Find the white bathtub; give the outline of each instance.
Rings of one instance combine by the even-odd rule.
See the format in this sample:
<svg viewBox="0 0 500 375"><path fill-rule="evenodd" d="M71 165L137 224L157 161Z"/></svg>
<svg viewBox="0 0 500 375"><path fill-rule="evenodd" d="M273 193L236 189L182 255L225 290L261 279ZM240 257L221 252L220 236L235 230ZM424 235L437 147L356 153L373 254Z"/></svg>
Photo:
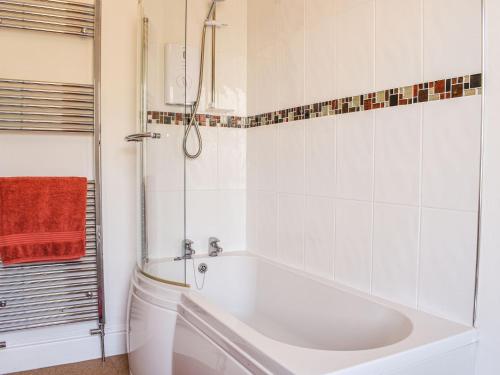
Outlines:
<svg viewBox="0 0 500 375"><path fill-rule="evenodd" d="M217 258L199 257L186 263L186 277L191 289L171 286L146 278L136 271L131 289L129 348L132 375L166 374L242 374L246 373L287 374L378 374L473 375L476 332L472 328L460 325L353 291L326 280L316 278L246 253L227 253ZM149 265L148 272L165 277L185 272L183 262L164 261ZM197 271L193 273L193 261L196 269L201 262L208 265L203 290L197 290L194 275L201 285L204 277Z"/></svg>

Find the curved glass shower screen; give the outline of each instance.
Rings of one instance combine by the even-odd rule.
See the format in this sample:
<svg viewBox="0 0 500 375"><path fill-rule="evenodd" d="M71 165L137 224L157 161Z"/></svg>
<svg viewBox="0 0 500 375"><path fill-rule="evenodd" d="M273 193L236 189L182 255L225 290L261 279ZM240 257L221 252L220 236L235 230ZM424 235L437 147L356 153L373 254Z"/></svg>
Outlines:
<svg viewBox="0 0 500 375"><path fill-rule="evenodd" d="M169 283L186 286L185 257L185 163L182 147L186 109L186 73L186 16L187 0L141 0L139 4L140 10L138 50L138 76L139 120L138 133L135 137L139 146L140 193L139 202L141 215L140 228L140 241L138 255L138 264L142 272L148 276Z"/></svg>

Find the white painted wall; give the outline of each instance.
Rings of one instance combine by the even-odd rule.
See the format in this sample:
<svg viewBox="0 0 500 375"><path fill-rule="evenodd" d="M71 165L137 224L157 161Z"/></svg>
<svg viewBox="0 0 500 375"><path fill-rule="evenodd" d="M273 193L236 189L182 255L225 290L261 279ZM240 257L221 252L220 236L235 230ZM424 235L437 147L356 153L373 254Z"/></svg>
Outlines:
<svg viewBox="0 0 500 375"><path fill-rule="evenodd" d="M136 226L137 222L135 178L135 150L123 141L124 136L135 130L135 80L136 0L104 0L103 4L102 89L103 208L105 285L107 326L106 341L107 355L125 353L125 327L126 303L129 279L135 261ZM91 83L92 73L90 69L92 48L89 40L17 31L1 31L0 35L2 47L9 52L2 54L0 69L2 77ZM91 139L89 135L21 134L1 132L0 137L0 175L79 175L91 177ZM8 349L0 351L0 373L5 373L97 358L100 354L98 337L89 337L89 329L96 328L95 322L13 333L0 338L8 341Z"/></svg>
<svg viewBox="0 0 500 375"><path fill-rule="evenodd" d="M485 0L485 71L484 112L484 149L483 158L484 162L483 181L483 197L480 256L479 284L478 317L477 324L480 332L480 344L478 348L478 353L476 371L476 375L495 375L500 373L499 349L500 345L500 297L498 285L500 284L500 234L498 229L500 224L500 197L498 193L500 189L500 111L497 103L500 98L500 73L498 69L500 62L500 26L498 22L500 15L500 2L493 0Z"/></svg>
<svg viewBox="0 0 500 375"><path fill-rule="evenodd" d="M481 104L481 96L442 101L247 129L248 249L379 296L466 324L472 324L476 243ZM481 72L481 2L477 0L360 0L256 1L249 2L249 80L249 113L258 113L437 79Z"/></svg>

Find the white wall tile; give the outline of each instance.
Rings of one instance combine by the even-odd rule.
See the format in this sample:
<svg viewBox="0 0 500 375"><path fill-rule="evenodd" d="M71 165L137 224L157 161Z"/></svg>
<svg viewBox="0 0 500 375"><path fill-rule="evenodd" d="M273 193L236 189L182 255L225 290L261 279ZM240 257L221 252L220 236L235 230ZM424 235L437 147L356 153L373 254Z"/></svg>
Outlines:
<svg viewBox="0 0 500 375"><path fill-rule="evenodd" d="M149 130L161 134L161 139L146 140L147 175L148 189L155 190L180 190L184 188L184 157L182 149L182 145L184 132L184 127L175 125L148 125Z"/></svg>
<svg viewBox="0 0 500 375"><path fill-rule="evenodd" d="M306 198L305 225L304 256L305 270L312 273L329 278L333 278L334 233L334 201L332 198L314 197L311 196Z"/></svg>
<svg viewBox="0 0 500 375"><path fill-rule="evenodd" d="M278 106L279 80L277 76L278 68L278 59L276 51L278 38L277 32L278 28L277 18L280 12L279 6L280 2L275 0L270 1L266 0L255 0L248 3L249 13L253 12L258 15L254 25L256 28L255 33L256 37L249 39L249 43L255 43L255 47L257 51L256 70L256 85L257 89L255 101L256 109L256 113L263 113L275 110Z"/></svg>
<svg viewBox="0 0 500 375"><path fill-rule="evenodd" d="M303 268L304 264L304 227L305 197L302 195L293 195L280 193L278 196L278 256L280 261L292 267Z"/></svg>
<svg viewBox="0 0 500 375"><path fill-rule="evenodd" d="M311 195L330 196L334 196L335 192L335 121L334 117L321 117L316 119L308 120L305 125L306 135L306 192Z"/></svg>
<svg viewBox="0 0 500 375"><path fill-rule="evenodd" d="M373 182L373 143L374 115L372 111L339 116L336 122L336 146L337 154L336 158L337 174L337 196L346 199L365 200L367 201L372 199Z"/></svg>
<svg viewBox="0 0 500 375"><path fill-rule="evenodd" d="M387 109L375 112L375 200L379 202L413 205L419 205L420 182L421 142L421 115L422 107L418 105Z"/></svg>
<svg viewBox="0 0 500 375"><path fill-rule="evenodd" d="M218 133L217 128L202 126L200 129L203 145L203 149L201 155L196 159L186 159L186 188L199 190L202 189L216 189L218 182ZM197 143L194 128L191 129L188 141L188 149L191 153L195 152Z"/></svg>
<svg viewBox="0 0 500 375"><path fill-rule="evenodd" d="M335 2L331 0L306 0L305 6L305 103L313 103L332 99L336 97L334 72L335 50L334 30L335 24L332 20L335 16Z"/></svg>
<svg viewBox="0 0 500 375"><path fill-rule="evenodd" d="M419 239L419 208L415 207L383 205L377 204L374 208L373 269L372 289L374 294L392 301L415 307L417 302L417 286Z"/></svg>
<svg viewBox="0 0 500 375"><path fill-rule="evenodd" d="M422 29L421 16L422 0L376 0L376 16L375 23L376 27L375 58L375 89L379 90L408 85L421 82L422 74L422 54L421 41Z"/></svg>
<svg viewBox="0 0 500 375"><path fill-rule="evenodd" d="M481 72L481 0L424 0L424 81L434 80Z"/></svg>
<svg viewBox="0 0 500 375"><path fill-rule="evenodd" d="M273 52L277 57L277 68L276 75L278 82L278 95L277 100L278 108L288 108L304 104L304 4L304 0L288 0L279 2L279 13L275 20L277 23L277 34L278 38L277 43Z"/></svg>
<svg viewBox="0 0 500 375"><path fill-rule="evenodd" d="M247 102L247 89L246 85L247 81L246 72L247 68L246 45L242 43L240 47L231 47L231 50L222 52L217 50L216 55L216 76L219 80L216 84L215 98L217 107L233 111L234 115L246 116L247 112L246 104ZM218 46L224 43L222 39L222 35L232 35L239 31L232 28L237 25L231 25L231 32L225 33L219 33L220 36L217 45ZM223 77L223 84L219 77ZM221 15L219 19L223 19Z"/></svg>
<svg viewBox="0 0 500 375"><path fill-rule="evenodd" d="M475 96L439 102L432 102L424 105L423 142L423 160L422 205L430 207L469 210L476 210L478 203L479 162L480 154L481 96Z"/></svg>
<svg viewBox="0 0 500 375"><path fill-rule="evenodd" d="M258 52L256 66L257 78L257 92L256 103L257 113L265 113L273 111L279 108L279 81L280 77L278 77L278 57L274 46L272 47L268 47Z"/></svg>
<svg viewBox="0 0 500 375"><path fill-rule="evenodd" d="M219 189L246 189L246 131L238 128L218 128L218 185Z"/></svg>
<svg viewBox="0 0 500 375"><path fill-rule="evenodd" d="M250 190L256 190L258 183L259 165L260 149L260 145L259 128L251 128L246 130L247 134L246 139L247 139L246 150L247 148L246 163L246 188Z"/></svg>
<svg viewBox="0 0 500 375"><path fill-rule="evenodd" d="M193 248L200 253L208 253L208 241L209 237L214 236L217 232L217 226L218 220L217 213L219 209L218 204L218 190L204 190L199 191L186 191L186 237L194 241Z"/></svg>
<svg viewBox="0 0 500 375"><path fill-rule="evenodd" d="M258 16L255 23L256 31L260 31L255 33L257 36L255 39L255 43L262 48L266 48L272 46L277 36L278 28L278 24L276 20L280 11L280 0L251 0L253 1L247 2L249 11Z"/></svg>
<svg viewBox="0 0 500 375"><path fill-rule="evenodd" d="M336 200L335 207L335 243L334 270L335 280L346 285L368 292L370 291L371 270L372 258L371 244L372 240L372 207L371 203L342 200Z"/></svg>
<svg viewBox="0 0 500 375"><path fill-rule="evenodd" d="M257 247L260 254L273 259L277 258L278 248L278 201L277 194L273 192L257 192L257 233L258 243Z"/></svg>
<svg viewBox="0 0 500 375"><path fill-rule="evenodd" d="M374 61L374 0L337 0L336 7L335 34L335 40L337 52L335 63L335 75L337 82L337 97L345 97L373 91L374 85L374 71L373 67Z"/></svg>
<svg viewBox="0 0 500 375"><path fill-rule="evenodd" d="M476 240L477 214L470 212L465 212L431 209L424 208L422 214L422 220L419 306L422 310L468 325L472 324L472 317L474 294L474 286L476 251Z"/></svg>
<svg viewBox="0 0 500 375"><path fill-rule="evenodd" d="M303 194L305 190L305 134L304 121L296 121L288 124L280 125L278 129L278 190L281 192L290 193Z"/></svg>
<svg viewBox="0 0 500 375"><path fill-rule="evenodd" d="M257 233L258 217L258 193L255 191L247 190L246 195L247 201L246 206L246 250L249 251L259 253Z"/></svg>
<svg viewBox="0 0 500 375"><path fill-rule="evenodd" d="M242 251L246 250L246 194L244 190L218 190L218 209L216 213L217 217L217 231L212 235L219 238L223 247L227 251Z"/></svg>
<svg viewBox="0 0 500 375"><path fill-rule="evenodd" d="M147 200L148 238L148 243L149 257L152 259L180 256L183 252L182 242L184 238L184 193L181 189L177 191L149 191L146 195Z"/></svg>
<svg viewBox="0 0 500 375"><path fill-rule="evenodd" d="M257 166L258 170L258 177L257 190L274 191L277 189L277 159L278 125L271 125L269 126L264 126L256 128L257 133L258 151L258 162Z"/></svg>
<svg viewBox="0 0 500 375"><path fill-rule="evenodd" d="M258 113L257 101L258 99L258 88L257 81L259 77L258 71L258 56L261 46L260 42L261 34L261 29L259 24L264 17L260 16L261 7L260 6L261 0L247 2L247 115L254 115Z"/></svg>

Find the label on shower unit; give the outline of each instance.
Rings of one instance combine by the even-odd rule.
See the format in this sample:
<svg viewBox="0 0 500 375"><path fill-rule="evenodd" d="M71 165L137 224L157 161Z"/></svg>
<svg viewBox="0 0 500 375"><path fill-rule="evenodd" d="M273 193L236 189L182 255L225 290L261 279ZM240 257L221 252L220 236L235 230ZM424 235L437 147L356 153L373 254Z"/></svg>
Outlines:
<svg viewBox="0 0 500 375"><path fill-rule="evenodd" d="M199 48L188 46L187 47L183 44L165 44L165 104L172 105L183 105L186 98L187 104L192 104L196 99L199 71Z"/></svg>

